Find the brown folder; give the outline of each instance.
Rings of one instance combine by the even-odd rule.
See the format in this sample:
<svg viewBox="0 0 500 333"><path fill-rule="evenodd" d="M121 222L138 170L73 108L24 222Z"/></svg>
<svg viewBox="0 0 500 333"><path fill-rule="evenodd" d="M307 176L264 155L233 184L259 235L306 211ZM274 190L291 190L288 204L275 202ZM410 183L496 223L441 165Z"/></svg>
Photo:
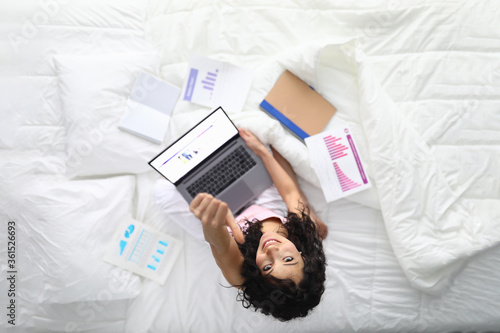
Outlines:
<svg viewBox="0 0 500 333"><path fill-rule="evenodd" d="M305 137L314 135L322 132L336 111L336 109L317 92L303 81L289 71L287 69L279 78L271 90L259 106L281 122L296 135L303 140Z"/></svg>

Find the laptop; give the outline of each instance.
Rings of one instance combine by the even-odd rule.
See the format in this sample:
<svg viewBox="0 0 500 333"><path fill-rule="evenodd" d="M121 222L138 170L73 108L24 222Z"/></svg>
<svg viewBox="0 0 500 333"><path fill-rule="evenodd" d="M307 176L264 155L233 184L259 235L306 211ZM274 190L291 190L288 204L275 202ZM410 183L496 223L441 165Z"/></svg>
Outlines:
<svg viewBox="0 0 500 333"><path fill-rule="evenodd" d="M235 215L244 208L267 188L272 185L272 181L261 159L249 148L240 136L237 128L220 106L148 163L152 167L173 184L188 203L199 193L203 192L211 194L222 201L226 202L231 210Z"/></svg>

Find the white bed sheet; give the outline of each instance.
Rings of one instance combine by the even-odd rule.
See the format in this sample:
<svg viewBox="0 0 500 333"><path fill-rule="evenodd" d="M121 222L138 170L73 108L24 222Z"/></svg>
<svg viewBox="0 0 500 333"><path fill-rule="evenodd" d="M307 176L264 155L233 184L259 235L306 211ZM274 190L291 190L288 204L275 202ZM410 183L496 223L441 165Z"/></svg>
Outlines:
<svg viewBox="0 0 500 333"><path fill-rule="evenodd" d="M496 1L380 2L353 3L348 1L304 3L289 1L250 1L234 4L224 1L76 1L48 0L2 4L1 93L3 120L0 124L0 220L17 222L18 240L17 326L10 326L2 315L0 327L25 332L219 332L223 331L392 332L490 331L500 328L500 249L495 245L499 211L500 175L500 102L497 92L500 81L499 5ZM235 300L236 290L220 286L226 283L204 245L173 225L154 203L152 190L159 176L139 163L157 147L112 127L133 84L134 72L144 68L181 87L191 52L255 69L254 82L242 114L232 114L238 124L252 128L263 141L276 145L291 161L308 196L329 227L329 238L324 242L328 263L326 289L323 301L307 319L283 324L243 308ZM376 84L416 137L422 138L449 188L437 188L457 195L455 200L479 207L479 211L465 210L478 227L477 248L441 263L460 262L459 270L433 270L440 283L428 285L421 262L415 270L404 260L410 245L437 246L414 238L401 243L408 230L397 232L403 221L420 221L421 203L436 196L434 189L424 187L424 192L402 187L402 198L414 192L422 196L401 206L407 219L388 206L389 180L383 178L378 152L384 140L369 137L374 127L361 118L373 109L360 105L360 90L366 82L352 80L353 67L372 70L370 89ZM376 185L372 190L326 205L316 179L310 177L311 170L305 148L297 144L294 138L256 108L283 68L290 68L329 99L339 110L329 127L346 122L364 142L361 152L369 165L369 174ZM103 264L99 255L104 250L106 237L125 213L183 240L185 248L164 287ZM210 110L179 101L165 143L170 142ZM337 65L320 50L340 44L345 57ZM82 72L83 66L102 69L102 82L98 73ZM97 82L93 86L77 79L84 73ZM71 148L79 154L81 165L70 159ZM5 272L6 246L0 252ZM121 144L130 151L112 153ZM117 58L130 61L124 70ZM1 290L8 290L6 281L0 281ZM413 173L404 176L419 180ZM146 55L147 61L134 61ZM6 240L6 229L0 231Z"/></svg>

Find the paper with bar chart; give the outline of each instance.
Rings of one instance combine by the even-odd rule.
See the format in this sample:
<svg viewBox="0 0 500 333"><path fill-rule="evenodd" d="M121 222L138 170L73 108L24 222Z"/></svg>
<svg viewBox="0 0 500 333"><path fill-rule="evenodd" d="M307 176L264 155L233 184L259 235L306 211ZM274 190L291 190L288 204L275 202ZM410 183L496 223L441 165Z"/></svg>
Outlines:
<svg viewBox="0 0 500 333"><path fill-rule="evenodd" d="M228 63L196 55L192 55L190 59L188 72L181 95L183 100L189 101L197 104L214 108L220 106L229 112L238 112L242 109L250 88L253 77L253 72L248 69L238 67Z"/></svg>
<svg viewBox="0 0 500 333"><path fill-rule="evenodd" d="M103 259L108 262L160 283L163 284L172 268L182 248L183 243L179 240L159 231L132 218L128 217L123 222L118 229L113 238Z"/></svg>
<svg viewBox="0 0 500 333"><path fill-rule="evenodd" d="M306 138L305 142L308 148L313 167L320 181L326 201L330 202L364 190L371 187L365 168L350 129L346 126L321 133L317 135Z"/></svg>

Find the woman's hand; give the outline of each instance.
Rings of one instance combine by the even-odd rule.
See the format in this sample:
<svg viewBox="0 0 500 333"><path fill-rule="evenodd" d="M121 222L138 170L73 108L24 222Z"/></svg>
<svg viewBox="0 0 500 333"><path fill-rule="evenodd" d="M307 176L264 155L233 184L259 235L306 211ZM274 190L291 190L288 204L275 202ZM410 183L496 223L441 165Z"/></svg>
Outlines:
<svg viewBox="0 0 500 333"><path fill-rule="evenodd" d="M318 231L318 233L321 238L321 240L323 240L327 237L328 233L328 228L324 222L318 218L316 216L316 220L314 221L316 224Z"/></svg>
<svg viewBox="0 0 500 333"><path fill-rule="evenodd" d="M230 237L227 227L228 225L233 233L234 239L239 243L244 243L244 237L242 233L226 203L221 201L206 193L199 193L193 200L190 205L190 210L202 223L205 240L214 246L220 249L225 249L229 247Z"/></svg>
<svg viewBox="0 0 500 333"><path fill-rule="evenodd" d="M200 219L202 223L205 240L209 243L213 255L216 262L227 281L234 286L241 286L245 281L241 275L241 267L244 260L236 242L244 243L244 237L242 232L236 222L226 203L214 198L212 195L205 193L199 193L193 200L190 205L190 209L196 217ZM230 227L234 236L234 240L230 235L226 226Z"/></svg>
<svg viewBox="0 0 500 333"><path fill-rule="evenodd" d="M269 153L269 152L265 146L254 134L247 130L243 129L239 129L239 133L242 138L243 138L247 145L257 156L262 157L263 154Z"/></svg>

